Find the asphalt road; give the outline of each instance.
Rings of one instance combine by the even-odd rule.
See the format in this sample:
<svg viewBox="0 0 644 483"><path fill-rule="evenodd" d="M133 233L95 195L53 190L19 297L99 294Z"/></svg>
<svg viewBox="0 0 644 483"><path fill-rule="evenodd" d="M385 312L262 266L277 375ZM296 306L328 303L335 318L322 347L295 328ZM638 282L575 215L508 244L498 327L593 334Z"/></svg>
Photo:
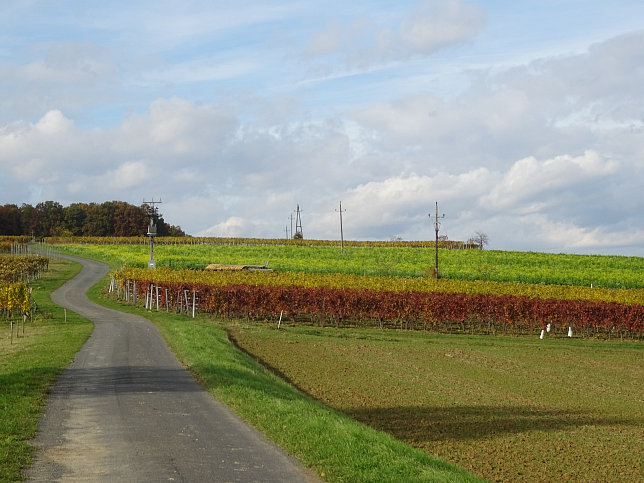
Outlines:
<svg viewBox="0 0 644 483"><path fill-rule="evenodd" d="M152 323L142 317L111 310L92 303L86 298L85 291L107 272L107 266L95 261L75 259L84 265L82 272L51 295L54 302L92 320L96 329L53 388L34 443L37 448L34 461L27 472L28 481L211 482L230 481L297 482L314 480L312 473L240 419L203 389L177 361Z"/></svg>

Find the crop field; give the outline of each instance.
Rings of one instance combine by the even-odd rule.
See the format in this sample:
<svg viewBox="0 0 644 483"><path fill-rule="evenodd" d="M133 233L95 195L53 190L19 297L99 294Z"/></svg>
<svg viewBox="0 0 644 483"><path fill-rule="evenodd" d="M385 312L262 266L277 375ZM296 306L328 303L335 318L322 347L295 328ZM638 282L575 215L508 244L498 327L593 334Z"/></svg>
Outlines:
<svg viewBox="0 0 644 483"><path fill-rule="evenodd" d="M442 250L444 272L438 281L427 274L433 251L415 246L383 246L381 242L372 246L353 246L342 254L335 246L243 243L159 244L154 252L159 270L125 268L114 274L121 290L133 295L135 286L139 300L150 298L154 287L157 305L178 307L183 311L192 302L193 310L226 317L274 318L283 316L323 324L431 329L445 332L529 334L552 328L561 332L581 329L584 335L640 339L644 329L644 292L640 268L644 259L631 257L580 256L472 250ZM146 266L149 253L145 244L112 244L79 243L56 247L63 252L105 260L113 265ZM201 269L210 263L268 265L276 270L278 274L205 274ZM504 272L506 281L493 281L486 275ZM486 274L479 273L482 259L487 263ZM584 279L596 280L588 285L572 283ZM565 285L553 285L554 280L567 281ZM535 283L522 282L529 274ZM194 270L170 270L185 266ZM596 283L603 279L608 288ZM479 275L486 280L475 280Z"/></svg>
<svg viewBox="0 0 644 483"><path fill-rule="evenodd" d="M314 273L342 273L347 274L404 277L424 277L432 273L434 262L434 249L405 246L348 246L342 254L338 246L322 245L230 244L166 244L155 245L155 258L158 267L202 269L210 263L267 265L278 271ZM644 257L554 254L484 250L457 250L439 249L439 272L441 277L451 279L569 285L617 288L644 288ZM146 244L78 244L57 245L64 253L101 259L109 262L136 267L147 267L149 249Z"/></svg>
<svg viewBox="0 0 644 483"><path fill-rule="evenodd" d="M105 260L114 268L112 290L122 301L152 310L195 311L228 328L230 338L241 348L311 396L357 420L493 481L634 481L641 477L644 448L644 370L641 338L644 326L644 258L439 249L440 280L431 279L434 249L421 246L353 245L341 253L338 246L246 243L156 244L157 271L146 270L149 251L147 244L76 244L55 246L61 252ZM209 263L267 265L276 273L203 272ZM544 339L538 337L552 327Z"/></svg>
<svg viewBox="0 0 644 483"><path fill-rule="evenodd" d="M521 338L439 335L393 331L300 327L289 326L281 330L265 325L231 325L228 332L238 345L301 389L324 403L370 426L387 432L408 443L493 481L637 481L641 479L644 450L644 371L642 344L586 340L553 339L545 341Z"/></svg>

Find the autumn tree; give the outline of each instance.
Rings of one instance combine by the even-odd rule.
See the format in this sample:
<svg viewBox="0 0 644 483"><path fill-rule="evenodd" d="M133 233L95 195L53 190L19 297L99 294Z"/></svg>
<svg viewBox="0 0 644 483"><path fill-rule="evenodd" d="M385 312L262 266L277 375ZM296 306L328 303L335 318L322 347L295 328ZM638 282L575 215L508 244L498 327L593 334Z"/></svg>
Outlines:
<svg viewBox="0 0 644 483"><path fill-rule="evenodd" d="M22 235L22 225L20 211L17 205L13 204L8 204L6 205L0 206L0 235Z"/></svg>
<svg viewBox="0 0 644 483"><path fill-rule="evenodd" d="M83 228L87 219L88 207L87 203L73 203L66 208L65 211L64 221L66 228L71 234L73 236L81 236L83 233Z"/></svg>

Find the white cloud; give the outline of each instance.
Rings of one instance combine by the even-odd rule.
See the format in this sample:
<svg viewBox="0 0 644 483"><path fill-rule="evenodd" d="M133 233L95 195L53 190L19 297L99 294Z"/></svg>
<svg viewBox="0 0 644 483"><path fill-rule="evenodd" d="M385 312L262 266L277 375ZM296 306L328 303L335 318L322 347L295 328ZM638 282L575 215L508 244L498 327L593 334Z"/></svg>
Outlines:
<svg viewBox="0 0 644 483"><path fill-rule="evenodd" d="M22 182L45 182L58 178L57 174L60 170L76 167L84 161L78 158L88 154L92 151L93 138L92 134L78 130L72 121L65 117L59 110L52 110L44 114L42 118L35 123L16 122L0 127L0 164Z"/></svg>
<svg viewBox="0 0 644 483"><path fill-rule="evenodd" d="M178 156L199 158L209 157L224 147L233 136L238 126L238 121L233 114L224 109L197 103L178 98L159 99L152 102L148 113L130 115L119 128L114 148L119 152L132 155L147 155L162 160Z"/></svg>
<svg viewBox="0 0 644 483"><path fill-rule="evenodd" d="M535 226L541 238L540 242L550 251L599 253L598 252L614 253L614 249L618 249L622 247L634 247L641 246L644 242L644 230L636 228L608 231L602 227L583 227L565 220L556 220L546 215L538 214L525 218L523 223Z"/></svg>
<svg viewBox="0 0 644 483"><path fill-rule="evenodd" d="M336 21L326 26L326 28L313 34L304 50L303 55L306 58L319 56L335 52L342 48L344 41L344 32L342 26Z"/></svg>
<svg viewBox="0 0 644 483"><path fill-rule="evenodd" d="M108 171L105 181L114 188L119 189L129 189L146 184L147 179L151 176L151 170L149 164L144 161L129 161L122 164L114 170Z"/></svg>
<svg viewBox="0 0 644 483"><path fill-rule="evenodd" d="M430 1L421 2L414 10L410 16L403 21L400 28L401 32L401 38L407 45L410 51L421 54L430 54L444 47L471 40L482 28L484 24L484 13L479 5L472 3L464 3L458 0L436 1Z"/></svg>
<svg viewBox="0 0 644 483"><path fill-rule="evenodd" d="M302 53L303 58L312 60L317 57L339 56L344 59L344 69L366 69L375 64L387 64L393 62L404 61L415 56L428 56L447 47L461 44L472 40L482 28L485 22L483 11L478 5L457 0L426 0L419 3L396 25L391 25L391 19L387 18L387 22L375 20L367 13L350 22L343 23L336 19L328 23L325 28L312 34ZM328 76L334 69L329 68L326 71ZM318 66L314 71L319 72L323 69Z"/></svg>
<svg viewBox="0 0 644 483"><path fill-rule="evenodd" d="M492 248L599 250L628 246L642 254L641 180L644 176L644 103L641 93L644 77L644 30L630 32L613 21L609 30L625 34L606 40L596 33L606 20L597 18L592 31L587 12L575 22L559 22L558 10L524 13L524 6L449 0L419 2L339 3L288 2L277 7L248 3L228 8L164 4L146 13L152 4L84 6L73 13L38 3L48 13L45 20L27 5L5 19L0 70L0 191L5 202L40 202L44 197L65 203L118 199L138 203L145 197L163 197L166 219L192 233L281 237L297 202L302 206L305 236L334 239L338 234L338 201L346 208L345 233L349 238L387 239L397 234L406 239L434 238L429 214L437 200L446 216L441 229L452 238L468 238L476 229L489 233ZM523 33L520 28L550 19L547 39L541 30ZM549 55L526 60L526 52L545 52ZM564 1L564 12L577 7Z"/></svg>
<svg viewBox="0 0 644 483"><path fill-rule="evenodd" d="M543 209L544 207L557 205L561 198L561 192L570 189L579 190L587 180L601 179L616 172L618 165L613 161L604 161L595 151L587 151L581 156L573 157L569 155L559 156L540 162L533 157L524 158L516 162L504 176L502 180L490 190L489 194L483 197L481 202L491 209L522 213Z"/></svg>
<svg viewBox="0 0 644 483"><path fill-rule="evenodd" d="M197 235L202 236L234 237L244 236L250 236L247 234L252 233L252 228L253 224L249 221L241 217L233 216L219 223L204 230Z"/></svg>

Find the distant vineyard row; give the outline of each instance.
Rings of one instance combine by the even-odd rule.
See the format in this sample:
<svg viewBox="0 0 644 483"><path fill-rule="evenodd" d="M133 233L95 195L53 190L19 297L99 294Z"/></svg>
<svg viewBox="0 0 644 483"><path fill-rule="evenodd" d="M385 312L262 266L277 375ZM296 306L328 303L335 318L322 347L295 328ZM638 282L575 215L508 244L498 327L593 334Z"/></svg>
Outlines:
<svg viewBox="0 0 644 483"><path fill-rule="evenodd" d="M155 243L163 245L249 245L272 246L327 246L340 247L340 240L279 239L223 237L166 237L160 236L155 238ZM50 244L112 244L135 245L150 243L148 237L144 236L137 237L44 237L44 242ZM435 247L435 241L406 241L395 240L391 241L343 241L344 247L393 247L424 248ZM453 240L440 240L438 246L444 249L480 249L477 244Z"/></svg>
<svg viewBox="0 0 644 483"><path fill-rule="evenodd" d="M25 236L11 236L13 237L0 236L0 253L11 253L16 246L26 248L28 241L29 243L30 238Z"/></svg>
<svg viewBox="0 0 644 483"><path fill-rule="evenodd" d="M553 285L511 283L505 282L454 280L447 279L362 276L341 273L325 274L287 272L210 271L178 270L162 267L152 271L140 268L126 267L111 273L117 281L130 280L148 281L155 284L174 283L201 284L217 286L236 285L271 286L312 288L326 287L336 289L366 290L400 292L432 292L492 295L508 295L532 298L614 302L628 305L635 304L644 305L644 289L614 289Z"/></svg>
<svg viewBox="0 0 644 483"><path fill-rule="evenodd" d="M434 249L387 246L345 247L344 254L335 246L259 245L219 245L199 244L189 245L157 245L154 253L157 267L201 269L212 263L254 265L265 265L280 272L302 272L314 274L331 274L338 273L355 275L424 278L431 276L434 262ZM441 278L458 280L512 282L595 287L643 289L644 285L644 257L596 256L484 250L440 250L439 252L439 271ZM60 245L53 248L67 254L98 259L113 264L146 267L149 254L148 245L86 244Z"/></svg>
<svg viewBox="0 0 644 483"><path fill-rule="evenodd" d="M47 269L49 261L46 257L35 255L27 255L23 256L0 256L0 281L11 282L15 282L28 281L38 276L43 271Z"/></svg>
<svg viewBox="0 0 644 483"><path fill-rule="evenodd" d="M428 292L402 292L356 289L263 285L208 285L201 283L173 282L153 282L147 279L131 280L120 279L118 293L131 291L141 300L152 300L155 296L160 307L189 307L191 298L198 301L198 311L223 317L275 318L285 316L292 319L325 323L386 326L425 329L444 330L457 325L462 331L491 332L499 330L530 331L545 329L548 324L558 328L571 327L609 333L615 332L621 336L640 337L644 327L644 306L592 301L531 298L523 296Z"/></svg>

